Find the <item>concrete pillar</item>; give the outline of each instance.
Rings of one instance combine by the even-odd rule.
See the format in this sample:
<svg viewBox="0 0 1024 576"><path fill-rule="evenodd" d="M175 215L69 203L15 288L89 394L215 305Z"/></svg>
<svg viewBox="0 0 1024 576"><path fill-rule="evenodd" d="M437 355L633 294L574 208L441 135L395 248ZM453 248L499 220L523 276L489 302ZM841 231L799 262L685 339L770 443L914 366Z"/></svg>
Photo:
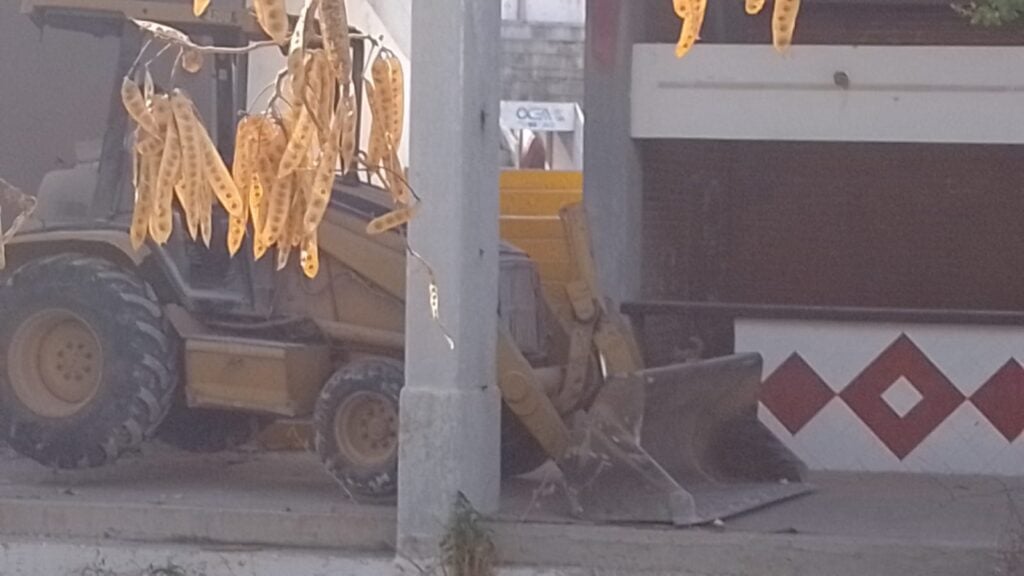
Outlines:
<svg viewBox="0 0 1024 576"><path fill-rule="evenodd" d="M584 169L584 201L592 228L593 244L602 287L608 296L620 301L641 296L643 178L639 146L630 136L630 97L632 44L643 40L647 13L655 9L651 3L632 0L588 0L586 41L584 110L586 117ZM673 17L671 13L662 11L659 4L657 17Z"/></svg>
<svg viewBox="0 0 1024 576"><path fill-rule="evenodd" d="M401 420L398 513L398 547L401 554L420 559L434 556L457 492L463 492L476 509L486 514L497 509L500 481L500 399L495 376L498 255L498 144L500 3L490 0L432 0L415 2L412 10L410 182L424 202L408 233L411 247L433 268L440 300L440 320L432 318L429 302L429 276L423 264L415 258L408 258L406 324L406 383L401 396ZM452 336L454 348L449 347L443 328Z"/></svg>

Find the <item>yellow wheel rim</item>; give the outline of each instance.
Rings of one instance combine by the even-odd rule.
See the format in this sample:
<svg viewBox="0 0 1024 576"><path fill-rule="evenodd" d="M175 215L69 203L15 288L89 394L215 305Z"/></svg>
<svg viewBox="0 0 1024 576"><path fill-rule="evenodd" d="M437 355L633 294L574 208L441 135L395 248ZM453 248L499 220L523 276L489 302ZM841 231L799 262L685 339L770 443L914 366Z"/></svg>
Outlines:
<svg viewBox="0 0 1024 576"><path fill-rule="evenodd" d="M27 408L41 416L56 418L70 416L89 403L100 387L103 365L102 349L97 335L82 318L72 312L63 310L46 310L34 314L19 326L14 335L13 343L8 352L8 374L14 393Z"/></svg>
<svg viewBox="0 0 1024 576"><path fill-rule="evenodd" d="M335 438L339 449L350 462L362 468L372 468L384 465L396 454L398 442L398 412L393 402L382 394L370 392L356 392L345 399L334 418Z"/></svg>

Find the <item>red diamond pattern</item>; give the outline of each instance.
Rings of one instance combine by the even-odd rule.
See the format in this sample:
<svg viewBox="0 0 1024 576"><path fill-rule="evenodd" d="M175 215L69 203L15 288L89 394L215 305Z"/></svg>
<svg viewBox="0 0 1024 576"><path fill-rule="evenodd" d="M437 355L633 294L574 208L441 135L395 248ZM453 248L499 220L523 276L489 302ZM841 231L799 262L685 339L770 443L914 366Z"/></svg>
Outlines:
<svg viewBox="0 0 1024 576"><path fill-rule="evenodd" d="M761 401L776 417L790 433L796 434L836 395L798 353L793 353L763 382L760 395Z"/></svg>
<svg viewBox="0 0 1024 576"><path fill-rule="evenodd" d="M902 334L867 367L841 392L840 396L881 441L901 460L909 454L966 399L908 336ZM902 418L882 399L882 395L901 375L922 395L922 399Z"/></svg>
<svg viewBox="0 0 1024 576"><path fill-rule="evenodd" d="M1024 369L1016 360L1012 359L1004 365L972 395L971 401L1008 441L1012 442L1024 432Z"/></svg>

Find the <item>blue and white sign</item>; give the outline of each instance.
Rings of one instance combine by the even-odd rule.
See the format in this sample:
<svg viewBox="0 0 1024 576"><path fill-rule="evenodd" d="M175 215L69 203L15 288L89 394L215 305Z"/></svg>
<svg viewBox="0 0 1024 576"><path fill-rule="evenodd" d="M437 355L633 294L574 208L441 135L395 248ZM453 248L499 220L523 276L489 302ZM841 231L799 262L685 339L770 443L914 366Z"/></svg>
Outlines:
<svg viewBox="0 0 1024 576"><path fill-rule="evenodd" d="M507 129L558 132L572 132L576 130L577 114L577 105L573 103L510 101L502 101L501 106L501 112L500 119L502 128Z"/></svg>

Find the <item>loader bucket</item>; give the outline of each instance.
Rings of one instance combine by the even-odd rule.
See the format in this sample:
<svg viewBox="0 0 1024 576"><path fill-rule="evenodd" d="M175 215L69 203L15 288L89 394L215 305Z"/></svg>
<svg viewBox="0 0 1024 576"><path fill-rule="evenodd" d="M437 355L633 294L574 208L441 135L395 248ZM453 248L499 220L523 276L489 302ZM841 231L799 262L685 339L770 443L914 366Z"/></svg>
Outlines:
<svg viewBox="0 0 1024 576"><path fill-rule="evenodd" d="M683 526L701 524L735 515L808 492L812 488L803 482L804 465L757 420L757 392L761 376L761 357L757 354L745 354L637 371L628 375L609 378L586 413L580 413L572 424L572 443L567 456L560 461L574 513L587 519L618 522L665 522ZM639 397L643 407L639 442L634 434L636 414L628 413Z"/></svg>

